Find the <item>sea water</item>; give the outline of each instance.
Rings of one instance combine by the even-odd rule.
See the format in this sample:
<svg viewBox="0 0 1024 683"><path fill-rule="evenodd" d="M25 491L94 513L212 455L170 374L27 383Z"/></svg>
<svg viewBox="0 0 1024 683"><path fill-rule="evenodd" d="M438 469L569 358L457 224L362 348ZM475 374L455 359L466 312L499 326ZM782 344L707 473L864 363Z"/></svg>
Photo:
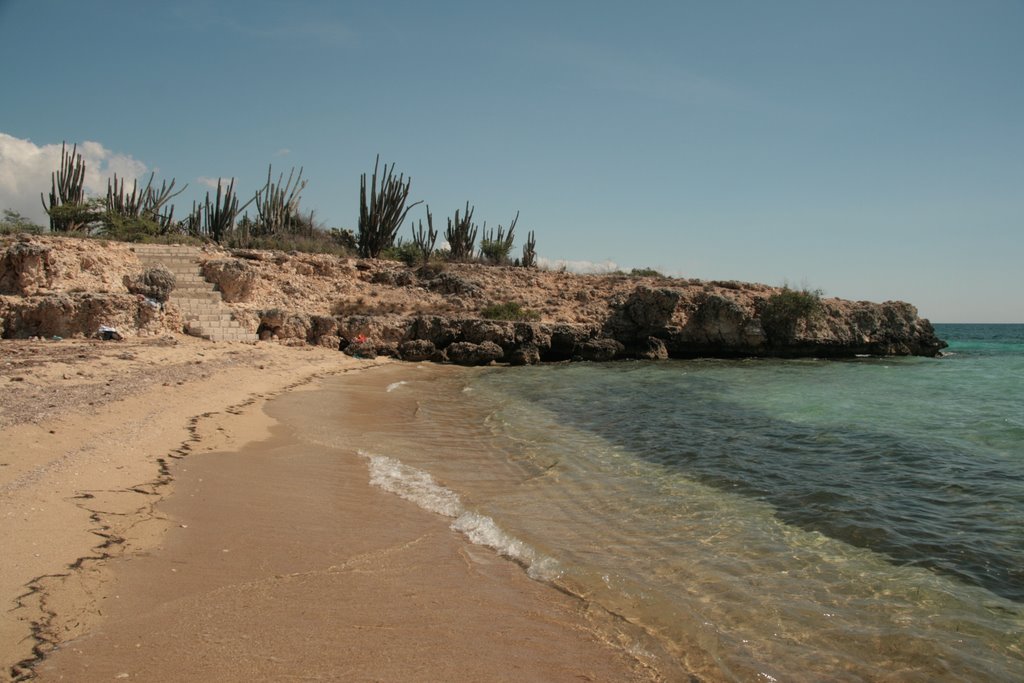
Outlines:
<svg viewBox="0 0 1024 683"><path fill-rule="evenodd" d="M452 520L452 529L519 562L533 577L579 597L620 643L673 679L691 672L717 681L908 680L1024 681L1024 325L936 325L950 345L944 358L863 358L846 361L788 360L633 362L458 370L388 385L386 398L407 405L404 422L357 438L373 483Z"/></svg>

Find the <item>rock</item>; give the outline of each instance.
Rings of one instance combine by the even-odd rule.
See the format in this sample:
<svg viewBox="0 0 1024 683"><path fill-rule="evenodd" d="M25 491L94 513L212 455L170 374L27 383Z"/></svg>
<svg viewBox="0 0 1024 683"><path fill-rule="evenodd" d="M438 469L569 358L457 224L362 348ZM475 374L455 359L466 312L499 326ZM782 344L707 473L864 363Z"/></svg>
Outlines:
<svg viewBox="0 0 1024 683"><path fill-rule="evenodd" d="M414 362L419 362L432 360L438 350L432 341L424 339L416 339L403 342L399 345L399 357L404 360Z"/></svg>
<svg viewBox="0 0 1024 683"><path fill-rule="evenodd" d="M3 338L58 337L92 337L102 325L115 328L127 336L135 335L143 329L153 332L179 331L183 323L179 313L172 306L160 311L132 294L65 293L23 297L0 297L0 318L3 322Z"/></svg>
<svg viewBox="0 0 1024 683"><path fill-rule="evenodd" d="M556 324L549 327L550 347L546 350L540 346L543 360L548 361L558 361L569 360L579 355L580 349L585 341L591 338L593 330L583 327L566 324Z"/></svg>
<svg viewBox="0 0 1024 683"><path fill-rule="evenodd" d="M373 274L370 279L371 283L382 284L397 287L403 287L410 286L415 283L416 279L414 275L409 271L404 269L400 270L389 269L379 271Z"/></svg>
<svg viewBox="0 0 1024 683"><path fill-rule="evenodd" d="M456 342L450 345L445 349L448 359L455 364L467 366L484 365L501 359L504 355L504 351L496 344L486 341L480 344L476 344L469 342Z"/></svg>
<svg viewBox="0 0 1024 683"><path fill-rule="evenodd" d="M510 348L515 344L516 330L514 323L481 319L468 319L461 321L461 336L464 341L478 344L488 341L505 348Z"/></svg>
<svg viewBox="0 0 1024 683"><path fill-rule="evenodd" d="M515 366L532 365L539 363L541 359L540 353L536 345L529 343L517 347L512 351L509 357L510 364Z"/></svg>
<svg viewBox="0 0 1024 683"><path fill-rule="evenodd" d="M462 296L473 297L480 295L481 291L479 286L460 276L447 272L442 272L428 281L427 285L430 290L444 294L458 295Z"/></svg>
<svg viewBox="0 0 1024 683"><path fill-rule="evenodd" d="M259 323L255 332L263 339L263 331L269 331L272 336L283 340L292 339L298 339L304 342L309 339L313 325L310 317L304 314L290 312L280 309L271 309L259 312Z"/></svg>
<svg viewBox="0 0 1024 683"><path fill-rule="evenodd" d="M411 336L415 339L430 340L437 348L444 348L453 342L460 340L463 332L462 322L443 316L433 315L435 316L420 316L413 319L411 327Z"/></svg>
<svg viewBox="0 0 1024 683"><path fill-rule="evenodd" d="M220 291L224 301L230 303L238 303L247 302L252 299L255 286L259 279L257 270L246 261L235 259L212 259L203 262L201 267L203 276L206 280L214 284Z"/></svg>
<svg viewBox="0 0 1024 683"><path fill-rule="evenodd" d="M347 355L354 357L366 359L374 359L378 356L376 346L371 342L366 341L362 342L352 342L342 351Z"/></svg>
<svg viewBox="0 0 1024 683"><path fill-rule="evenodd" d="M645 360L665 360L669 358L669 354L666 346L663 340L655 337L649 337L640 344L635 352L637 358Z"/></svg>
<svg viewBox="0 0 1024 683"><path fill-rule="evenodd" d="M176 286L176 277L169 269L160 264L134 275L124 275L123 284L129 292L165 303Z"/></svg>
<svg viewBox="0 0 1024 683"><path fill-rule="evenodd" d="M625 348L623 344L616 340L607 338L606 338L585 341L580 347L580 354L584 360L601 362L610 361L623 352Z"/></svg>
<svg viewBox="0 0 1024 683"><path fill-rule="evenodd" d="M56 274L57 260L52 247L27 241L17 241L10 245L0 256L0 293L27 295L36 293L39 289L49 289Z"/></svg>

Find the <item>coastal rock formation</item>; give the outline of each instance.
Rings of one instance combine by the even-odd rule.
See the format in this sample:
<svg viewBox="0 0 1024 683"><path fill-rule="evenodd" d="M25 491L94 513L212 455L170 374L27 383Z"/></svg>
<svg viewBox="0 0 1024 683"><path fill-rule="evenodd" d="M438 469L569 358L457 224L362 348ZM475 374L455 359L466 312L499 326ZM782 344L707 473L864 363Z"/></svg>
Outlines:
<svg viewBox="0 0 1024 683"><path fill-rule="evenodd" d="M68 337L95 336L102 326L113 328L124 334L130 333L134 336L154 335L180 328L184 324L179 312L171 306L163 307L155 304L140 295L126 294L76 293L62 293L54 295L22 297L0 296L0 337L7 339L24 339L32 337Z"/></svg>
<svg viewBox="0 0 1024 683"><path fill-rule="evenodd" d="M648 359L711 357L846 357L859 354L935 356L945 345L911 305L903 302L874 303L815 298L813 311L797 311L776 305L785 289L760 284L620 274L584 275L519 268L452 263L409 268L396 261L255 250L223 250L207 245L200 254L203 277L217 286L234 320L266 341L343 348L360 339L358 350L410 360L495 361L517 364L579 360ZM4 336L30 336L33 330L56 329L56 322L41 323L45 311L67 311L66 332L91 335L95 316L76 312L95 304L74 303L83 295L144 293L138 277L143 268L129 245L97 240L33 236L0 240L0 294L8 295L1 313ZM481 315L485 308L513 302L531 319L518 321L488 320ZM120 318L127 334L145 333L157 323L126 312ZM172 305L161 322L176 332ZM48 303L29 297L66 297Z"/></svg>

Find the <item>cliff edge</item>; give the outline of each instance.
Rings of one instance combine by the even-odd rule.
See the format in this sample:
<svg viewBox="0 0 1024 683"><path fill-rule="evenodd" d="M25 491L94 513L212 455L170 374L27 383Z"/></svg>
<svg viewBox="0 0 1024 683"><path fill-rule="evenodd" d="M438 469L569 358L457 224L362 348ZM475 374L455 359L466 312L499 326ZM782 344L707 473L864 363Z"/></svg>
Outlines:
<svg viewBox="0 0 1024 683"><path fill-rule="evenodd" d="M519 364L566 360L609 360L621 358L849 357L859 355L937 355L946 345L910 303L898 302L854 302L759 284L616 274L588 275L476 264L443 263L413 268L398 262L304 253L222 249L207 245L197 259L204 279L214 284L234 320L264 341L329 346L361 357L385 355L403 359L479 364L495 361ZM93 336L104 325L128 337L180 332L186 328L181 310L139 287L149 274L132 244L99 240L21 235L0 240L0 336L6 338Z"/></svg>

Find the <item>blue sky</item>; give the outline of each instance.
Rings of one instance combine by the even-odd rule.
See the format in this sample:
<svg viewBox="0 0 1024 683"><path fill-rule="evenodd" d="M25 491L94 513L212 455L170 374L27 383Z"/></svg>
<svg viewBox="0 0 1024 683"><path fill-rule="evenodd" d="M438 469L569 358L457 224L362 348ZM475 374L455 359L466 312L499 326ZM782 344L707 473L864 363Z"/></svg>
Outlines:
<svg viewBox="0 0 1024 683"><path fill-rule="evenodd" d="M55 143L91 141L96 171L151 172L190 185L178 204L179 216L206 190L201 178L234 177L244 195L256 191L272 162L276 172L302 166L309 181L302 203L329 226L356 227L359 173L371 170L376 153L413 179L411 196L428 201L438 223L469 201L488 226L505 225L520 210L519 233L535 230L541 257L621 267L650 267L684 277L804 284L843 298L911 301L932 321L1024 322L1024 3L1017 0L804 2L396 2L151 2L0 0L0 84L0 205L37 212Z"/></svg>

